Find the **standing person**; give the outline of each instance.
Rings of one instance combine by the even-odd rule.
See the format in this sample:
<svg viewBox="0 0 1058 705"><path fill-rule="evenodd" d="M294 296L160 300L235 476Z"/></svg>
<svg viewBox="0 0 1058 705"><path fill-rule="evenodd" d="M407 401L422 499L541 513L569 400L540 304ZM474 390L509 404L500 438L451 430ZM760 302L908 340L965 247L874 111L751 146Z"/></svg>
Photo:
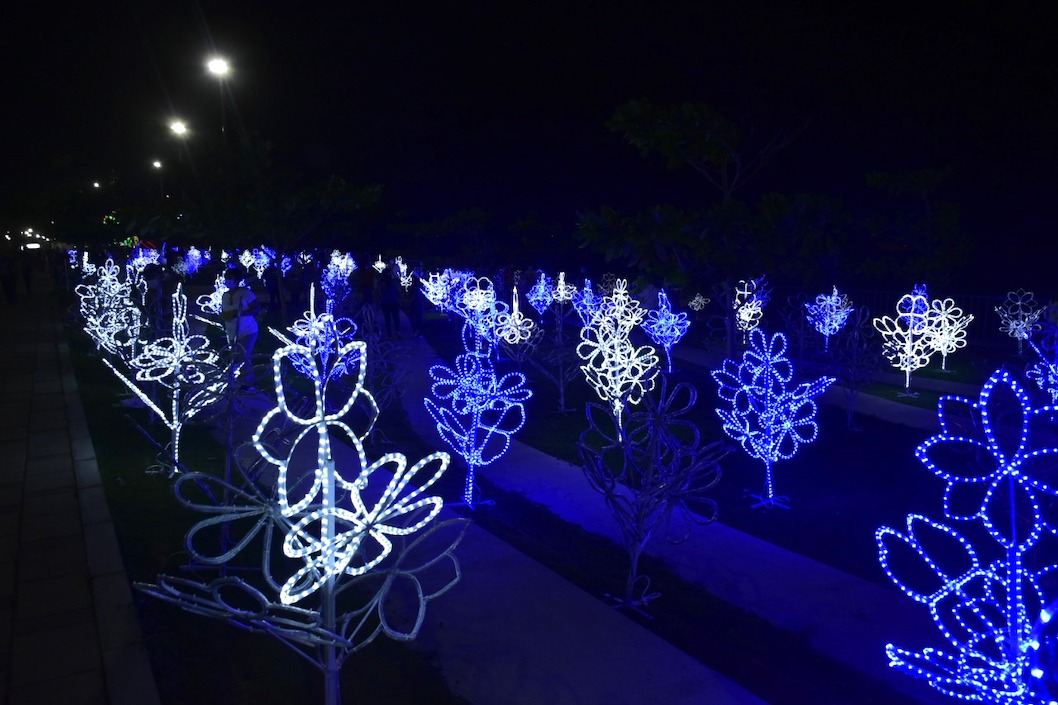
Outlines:
<svg viewBox="0 0 1058 705"><path fill-rule="evenodd" d="M252 362L252 353L258 334L258 325L255 317L258 307L256 295L245 283L243 276L236 268L228 268L225 273L225 282L228 288L222 295L222 308L221 315L229 345L234 349L233 357L244 363L243 378L243 386L253 392L255 383Z"/></svg>
<svg viewBox="0 0 1058 705"><path fill-rule="evenodd" d="M385 334L387 338L399 334L400 286L392 265L381 273L381 280L379 284L379 291L380 307L383 315Z"/></svg>

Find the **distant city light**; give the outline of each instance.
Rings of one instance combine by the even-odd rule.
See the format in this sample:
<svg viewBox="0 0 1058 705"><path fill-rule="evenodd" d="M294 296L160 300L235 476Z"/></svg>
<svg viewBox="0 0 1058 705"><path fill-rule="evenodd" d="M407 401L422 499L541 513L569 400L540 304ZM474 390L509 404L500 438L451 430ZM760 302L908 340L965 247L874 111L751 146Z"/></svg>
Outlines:
<svg viewBox="0 0 1058 705"><path fill-rule="evenodd" d="M226 59L218 57L214 57L206 63L209 72L219 77L226 76L230 71L230 66Z"/></svg>
<svg viewBox="0 0 1058 705"><path fill-rule="evenodd" d="M189 131L186 125L183 121L177 120L170 123L169 127L173 133L180 136L184 135Z"/></svg>

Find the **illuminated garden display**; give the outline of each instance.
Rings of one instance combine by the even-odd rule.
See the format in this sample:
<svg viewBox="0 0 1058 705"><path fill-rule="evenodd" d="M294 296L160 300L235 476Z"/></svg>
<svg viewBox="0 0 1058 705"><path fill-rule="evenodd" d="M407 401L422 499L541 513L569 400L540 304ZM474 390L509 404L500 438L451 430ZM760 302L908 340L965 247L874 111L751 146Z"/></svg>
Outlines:
<svg viewBox="0 0 1058 705"><path fill-rule="evenodd" d="M740 444L749 456L764 462L765 468L764 493L751 495L757 500L753 507L788 507L787 498L775 495L772 476L774 463L794 457L802 444L813 442L818 434L816 398L836 380L830 377L822 377L790 388L794 369L786 356L787 340L783 334L777 332L769 338L757 328L749 334L749 345L739 364L726 358L721 368L711 373L719 388L719 396L729 407L716 409L725 433Z"/></svg>
<svg viewBox="0 0 1058 705"><path fill-rule="evenodd" d="M603 300L603 296L595 292L590 279L585 279L584 285L572 294L572 300L573 306L581 320L582 324L586 326L590 324L595 314L600 310Z"/></svg>
<svg viewBox="0 0 1058 705"><path fill-rule="evenodd" d="M930 305L925 296L918 294L906 294L898 301L896 317L885 316L873 319L873 325L883 337L883 353L893 366L905 373L905 394L910 387L911 372L927 365L931 356L936 350L931 344L929 315Z"/></svg>
<svg viewBox="0 0 1058 705"><path fill-rule="evenodd" d="M759 325L763 315L763 309L770 299L770 291L764 277L750 280L740 280L736 288L732 303L734 309L736 325L739 331L745 334L754 329Z"/></svg>
<svg viewBox="0 0 1058 705"><path fill-rule="evenodd" d="M690 324L685 313L673 313L667 294L663 290L658 292L658 308L647 312L645 320L641 325L655 344L660 346L666 351L667 369L670 373L672 368L671 353L671 348L681 340L689 328Z"/></svg>
<svg viewBox="0 0 1058 705"><path fill-rule="evenodd" d="M424 399L425 407L435 421L438 434L466 461L467 471L463 497L466 506L473 508L477 500L475 474L477 469L495 462L507 452L513 435L523 426L525 419L524 402L531 398L531 391L525 386L526 377L518 371L499 376L493 364L492 344L478 334L474 324L468 318L463 327L464 353L457 356L453 367L433 365L428 372L432 380L431 397Z"/></svg>
<svg viewBox="0 0 1058 705"><path fill-rule="evenodd" d="M927 610L947 646L916 651L890 644L885 649L892 667L924 680L941 693L964 701L1013 705L1048 705L1057 697L1054 630L1047 632L1056 593L1055 535L1058 523L1054 510L1058 489L1055 479L1055 460L1058 455L1058 411L1052 406L1034 407L1020 383L1007 372L997 370L984 385L976 401L954 396L942 397L937 408L941 431L917 447L916 456L925 467L945 483L942 521L917 513L907 515L906 528L881 527L876 534L881 565L897 587Z"/></svg>
<svg viewBox="0 0 1058 705"><path fill-rule="evenodd" d="M994 309L1001 319L1000 330L1016 340L1019 354L1023 351L1024 341L1028 340L1034 332L1040 330L1040 320L1045 310L1035 299L1033 292L1019 289L1015 291L1008 292L1007 299Z"/></svg>
<svg viewBox="0 0 1058 705"><path fill-rule="evenodd" d="M542 271L539 278L527 292L526 297L534 309L541 315L549 308L555 299L554 294L554 289L550 279Z"/></svg>
<svg viewBox="0 0 1058 705"><path fill-rule="evenodd" d="M854 308L846 295L840 294L836 286L834 286L831 294L819 294L812 303L804 303L807 321L824 337L824 350L828 352L830 338L843 328Z"/></svg>
<svg viewBox="0 0 1058 705"><path fill-rule="evenodd" d="M436 521L443 506L442 498L426 494L449 466L447 453L433 452L410 467L404 455L393 451L369 462L363 442L375 420L376 405L364 385L368 355L365 343L333 335L324 324L292 327L298 342L286 342L272 357L276 405L263 416L251 440L257 458L239 465L238 477L230 482L208 471L183 473L174 484L177 497L184 506L207 516L189 529L185 545L200 571L212 565L216 575L200 579L162 575L155 584L136 583L138 589L195 614L218 618L244 629L273 636L324 672L326 705L340 704L339 672L346 659L381 635L398 640L414 640L422 625L427 604L450 589L461 577L454 551L465 531L466 520ZM351 370L356 382L341 402L329 404L336 368ZM369 411L363 428L355 430L344 421L358 404ZM312 391L307 399L293 381L307 378ZM237 538L231 543L215 540L222 530ZM350 451L340 451L337 438L343 437ZM302 321L320 319L310 311ZM249 562L232 572L236 560Z"/></svg>
<svg viewBox="0 0 1058 705"><path fill-rule="evenodd" d="M636 346L630 339L633 329L642 322L646 314L638 302L628 294L626 280L618 280L611 294L605 297L599 312L595 315L590 324L583 327L577 353L584 362L581 369L585 377L602 401L607 402L616 420L619 435L623 411L629 405L636 405L652 387L659 370L659 358L651 345Z"/></svg>
<svg viewBox="0 0 1058 705"><path fill-rule="evenodd" d="M955 305L954 301L949 298L944 300L938 299L931 301L928 317L927 343L933 350L941 355L941 369L946 371L946 360L948 355L966 346L966 328L974 318L972 314L965 314L961 308Z"/></svg>

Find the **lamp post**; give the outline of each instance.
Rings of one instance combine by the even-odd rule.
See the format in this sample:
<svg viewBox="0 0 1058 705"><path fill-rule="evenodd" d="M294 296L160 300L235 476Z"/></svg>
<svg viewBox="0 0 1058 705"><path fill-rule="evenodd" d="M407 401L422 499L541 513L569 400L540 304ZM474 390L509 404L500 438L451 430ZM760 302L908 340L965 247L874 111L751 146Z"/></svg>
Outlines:
<svg viewBox="0 0 1058 705"><path fill-rule="evenodd" d="M224 96L225 85L224 81L230 73L230 66L227 60L218 56L209 59L206 64L208 71L217 78L220 95L220 116L222 139L227 142L225 119L225 94Z"/></svg>

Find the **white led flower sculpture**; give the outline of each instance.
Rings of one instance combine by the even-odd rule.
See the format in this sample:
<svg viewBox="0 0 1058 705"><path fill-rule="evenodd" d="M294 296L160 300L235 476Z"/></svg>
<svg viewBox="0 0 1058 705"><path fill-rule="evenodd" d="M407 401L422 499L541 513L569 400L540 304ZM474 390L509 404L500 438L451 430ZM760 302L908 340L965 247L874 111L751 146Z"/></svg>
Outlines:
<svg viewBox="0 0 1058 705"><path fill-rule="evenodd" d="M688 307L697 314L697 313L701 312L710 301L711 300L699 293L696 293L688 303Z"/></svg>
<svg viewBox="0 0 1058 705"><path fill-rule="evenodd" d="M754 507L787 507L786 498L774 495L772 472L774 463L794 457L801 445L814 441L818 434L816 397L823 393L836 379L825 376L790 388L794 368L786 356L787 340L783 334L775 333L770 339L758 328L749 333L749 347L743 354L740 365L726 358L721 368L711 373L719 388L718 396L729 408L716 408L725 433L740 444L747 454L765 463L764 494L752 495L758 500Z"/></svg>
<svg viewBox="0 0 1058 705"><path fill-rule="evenodd" d="M522 373L514 372L499 376L493 366L489 347L483 347L471 324L466 322L463 333L465 352L456 357L454 366L435 365L428 370L432 379L431 398L424 399L424 405L434 420L440 437L463 457L468 467L463 497L467 507L474 508L476 491L475 480L476 469L493 463L505 454L515 433L524 425L525 415L524 403L533 395L525 386L526 378Z"/></svg>
<svg viewBox="0 0 1058 705"><path fill-rule="evenodd" d="M1033 333L1040 329L1040 319L1045 309L1036 302L1033 292L1020 289L1008 293L1007 299L994 309L1002 321L1000 330L1017 341L1018 353L1022 352L1024 341L1029 339Z"/></svg>
<svg viewBox="0 0 1058 705"><path fill-rule="evenodd" d="M873 319L873 325L883 337L883 353L893 366L905 373L905 393L909 393L911 373L927 365L935 349L930 343L929 303L925 297L917 294L905 294L897 304L897 317L885 316Z"/></svg>
<svg viewBox="0 0 1058 705"><path fill-rule="evenodd" d="M735 316L735 322L738 330L745 334L754 329L759 325L763 315L763 308L769 300L770 292L763 277L756 279L739 281L732 300Z"/></svg>
<svg viewBox="0 0 1058 705"><path fill-rule="evenodd" d="M187 299L179 283L172 299L171 335L145 343L139 353L126 362L134 372L135 381L131 380L108 360L103 360L110 370L154 413L161 419L170 432L169 453L174 465L166 469L172 474L179 467L181 432L184 424L197 414L220 399L234 376L219 365L220 355L211 348L209 340L203 335L191 334L187 319ZM135 382L157 382L166 390L169 396L169 410L164 412L151 396ZM186 394L193 389L194 394Z"/></svg>
<svg viewBox="0 0 1058 705"><path fill-rule="evenodd" d="M843 328L854 309L846 295L840 294L836 286L834 286L831 294L819 294L812 303L805 302L806 318L815 330L824 336L824 350L829 351L829 339Z"/></svg>
<svg viewBox="0 0 1058 705"><path fill-rule="evenodd" d="M955 305L954 299L942 299L936 299L931 302L928 317L928 329L926 335L926 342L936 352L940 353L942 362L941 369L946 371L946 359L948 355L966 346L966 328L975 317L971 314L965 314L961 308Z"/></svg>
<svg viewBox="0 0 1058 705"><path fill-rule="evenodd" d="M633 328L642 322L646 314L638 302L628 294L626 280L618 280L612 294L604 298L602 306L589 325L584 326L581 331L581 341L577 347L577 354L584 361L581 370L602 401L608 402L620 429L624 407L639 403L644 394L653 388L655 378L659 371L659 357L651 345L636 346L630 339Z"/></svg>
<svg viewBox="0 0 1058 705"><path fill-rule="evenodd" d="M584 285L573 294L572 303L583 325L585 326L590 324L595 314L601 309L604 297L595 292L590 279L585 279Z"/></svg>
<svg viewBox="0 0 1058 705"><path fill-rule="evenodd" d="M1058 429L1054 406L1033 408L1022 386L1005 371L996 371L984 385L977 401L951 396L942 397L937 410L942 431L919 446L915 454L926 468L946 483L943 506L946 523L918 514L908 514L905 531L882 526L875 534L882 568L903 592L926 607L948 646L913 651L890 644L885 648L892 667L924 680L943 694L970 702L1044 705L1054 700L1046 690L1046 673L1032 663L1039 647L1037 617L1054 598L1054 536L1058 529L1058 486L1054 463L1058 457Z"/></svg>
<svg viewBox="0 0 1058 705"><path fill-rule="evenodd" d="M686 313L677 314L672 311L671 304L665 291L661 290L658 294L658 308L647 313L646 319L641 325L655 344L661 346L666 351L667 367L668 372L672 371L671 358L671 348L683 338L690 326Z"/></svg>
<svg viewBox="0 0 1058 705"><path fill-rule="evenodd" d="M338 307L350 293L349 277L358 268L354 259L350 254L334 250L331 254L329 262L324 271L321 278L321 284L329 307Z"/></svg>
<svg viewBox="0 0 1058 705"><path fill-rule="evenodd" d="M209 293L200 295L196 300L196 302L202 312L214 316L220 316L223 309L223 295L228 289L223 273L216 275L214 282L214 289Z"/></svg>
<svg viewBox="0 0 1058 705"><path fill-rule="evenodd" d="M84 322L84 329L96 344L97 348L124 359L134 356L143 325L141 312L131 298L132 287L129 281L121 279L121 269L109 258L105 264L93 270L96 280L94 284L84 283L75 286L75 292L79 299L79 312Z"/></svg>
<svg viewBox="0 0 1058 705"><path fill-rule="evenodd" d="M377 273L381 274L387 267L386 263L382 259L380 253L375 261L376 262L372 263L372 267Z"/></svg>
<svg viewBox="0 0 1058 705"><path fill-rule="evenodd" d="M571 302L577 290L576 286L571 284L567 283L565 276L565 272L559 272L558 278L553 288L553 299L555 303L563 304Z"/></svg>
<svg viewBox="0 0 1058 705"><path fill-rule="evenodd" d="M510 310L496 316L495 332L498 337L509 345L516 346L526 342L532 338L535 326L534 321L520 312L518 302L518 292L516 284L513 288L512 304Z"/></svg>
<svg viewBox="0 0 1058 705"><path fill-rule="evenodd" d="M450 589L460 577L454 551L465 530L465 520L435 521L442 508L442 498L426 494L449 465L449 455L436 451L410 467L404 455L393 451L370 463L363 445L375 417L356 433L342 418L369 393L364 387L368 347L361 341L343 342L310 324L301 343L287 343L272 356L277 405L265 414L251 439L261 465L272 469L275 485L256 465L232 483L205 473L188 474L177 480L178 496L187 507L209 514L188 532L187 545L200 570L209 566L225 567L230 560L256 547L261 550L260 580L224 572L205 582L161 575L157 585L136 584L138 589L197 614L221 618L242 628L273 635L324 671L326 702L341 702L338 673L345 659L381 635L408 641L418 635L428 602ZM349 355L359 367L347 398L334 405L326 404L334 367L346 365ZM228 525L235 540L216 551L208 549L210 533ZM298 370L307 370L312 392L307 404L291 404L301 397ZM277 429L287 429L284 443L270 443ZM218 497L231 497L230 503L216 504ZM275 560L273 552L281 550L284 560Z"/></svg>

